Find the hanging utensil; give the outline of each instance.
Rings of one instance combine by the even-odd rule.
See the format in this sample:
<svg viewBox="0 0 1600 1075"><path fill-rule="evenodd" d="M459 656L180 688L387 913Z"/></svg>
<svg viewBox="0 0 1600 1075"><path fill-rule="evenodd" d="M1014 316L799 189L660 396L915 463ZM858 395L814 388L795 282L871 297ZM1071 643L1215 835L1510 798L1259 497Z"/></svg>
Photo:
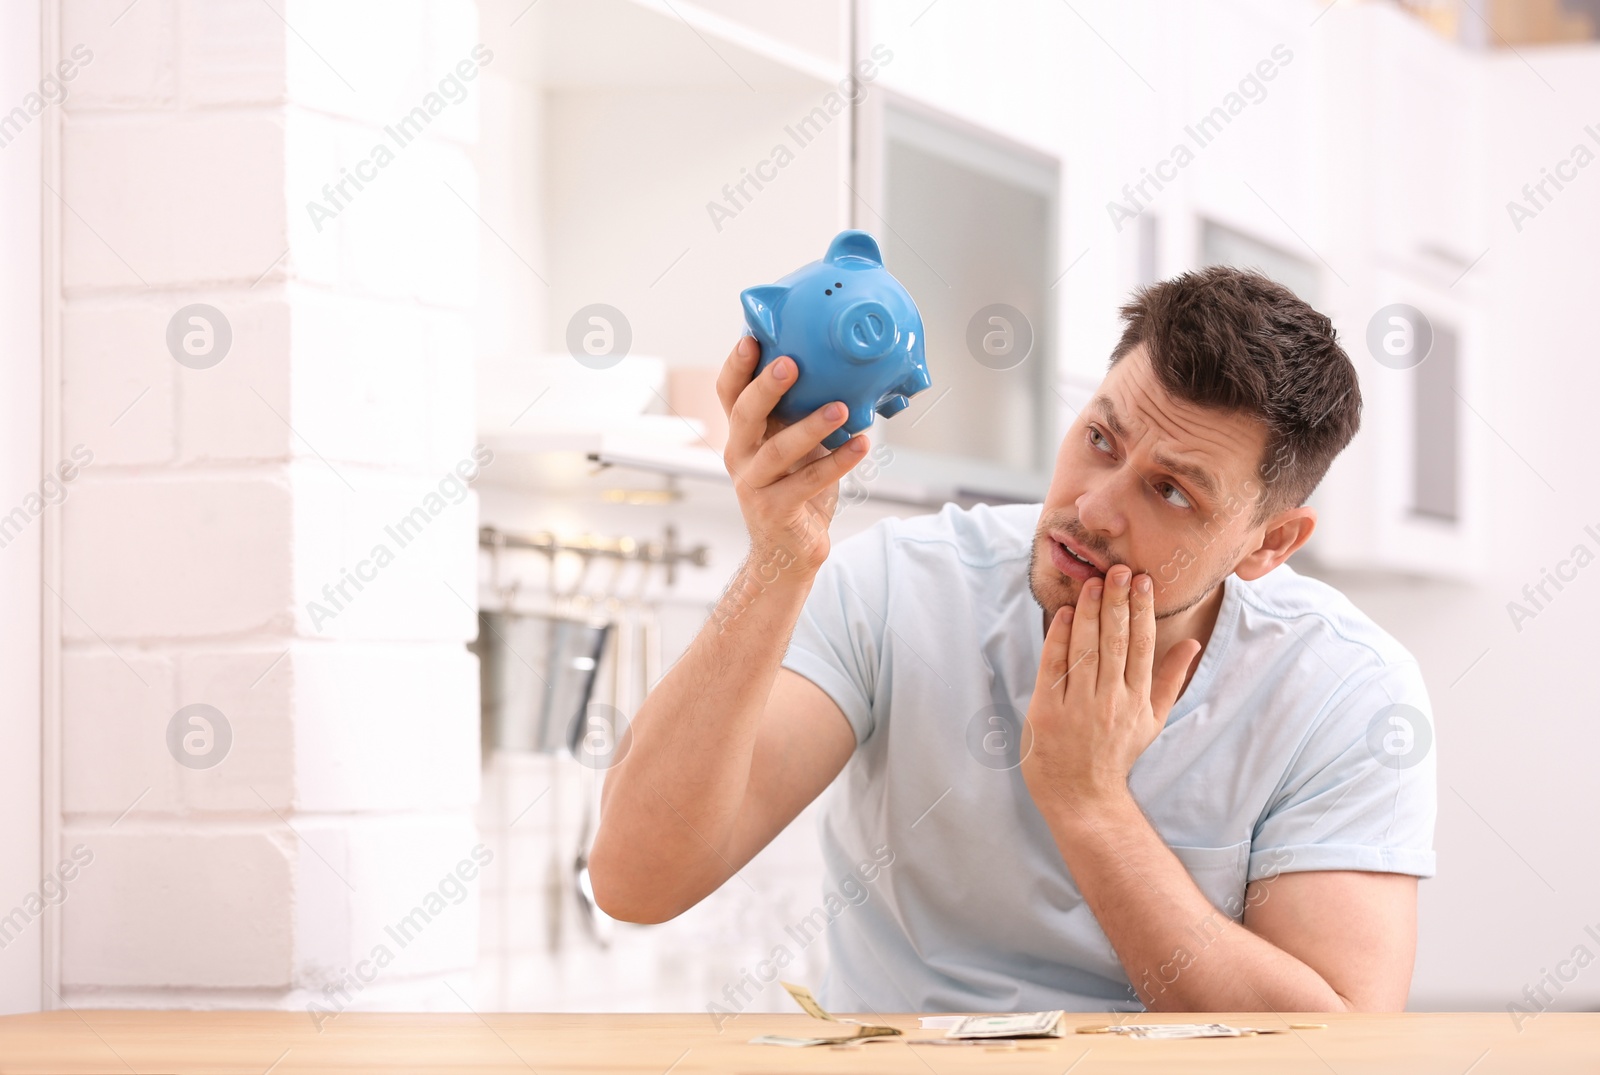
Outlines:
<svg viewBox="0 0 1600 1075"><path fill-rule="evenodd" d="M517 613L511 606L518 588L515 582L506 587L499 582L497 561L492 567L492 582L503 603L500 610L479 610L479 636L470 648L479 656L484 754L497 750L554 754L565 748L572 728L580 724L593 689L609 625L589 617L565 614L560 610L577 607L576 596L595 554L584 547L577 552L583 560L572 587L561 593L556 587L556 553L549 553L549 612Z"/></svg>
<svg viewBox="0 0 1600 1075"><path fill-rule="evenodd" d="M615 572L605 594L605 602L612 617L614 642L611 651L612 702L609 711L590 706L588 722L574 735L570 746L574 755L589 768L583 817L573 869L574 890L591 936L603 948L610 946L616 922L595 903L588 862L595 817L597 813L604 768L608 768L623 745L626 723L631 720L649 689L639 690L635 653L640 640L636 638L638 595L643 593L650 575L650 549L637 550L640 560L640 577L633 601L627 604L618 599L615 590L622 571Z"/></svg>
<svg viewBox="0 0 1600 1075"><path fill-rule="evenodd" d="M663 651L661 633L661 603L658 595L657 599L650 602L643 620L643 638L641 643L644 679L642 699L653 689L663 674ZM670 567L676 543L676 528L669 525L666 529L666 539L663 550L665 561ZM669 570L666 574L666 586L670 588L674 574Z"/></svg>

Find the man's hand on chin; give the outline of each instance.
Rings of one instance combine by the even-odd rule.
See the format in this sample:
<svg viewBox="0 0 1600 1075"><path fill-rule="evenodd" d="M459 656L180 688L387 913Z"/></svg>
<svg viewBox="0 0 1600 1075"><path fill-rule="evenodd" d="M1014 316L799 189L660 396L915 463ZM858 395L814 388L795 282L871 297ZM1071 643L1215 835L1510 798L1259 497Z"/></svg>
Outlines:
<svg viewBox="0 0 1600 1075"><path fill-rule="evenodd" d="M1020 766L1033 800L1055 831L1093 824L1097 815L1134 806L1126 781L1135 761L1160 732L1185 680L1188 668L1202 648L1198 641L1186 640L1171 647L1155 670L1156 630L1152 584L1148 575L1133 576L1127 565L1115 565L1105 578L1084 582L1076 608L1063 606L1050 624L1027 718L1032 745Z"/></svg>

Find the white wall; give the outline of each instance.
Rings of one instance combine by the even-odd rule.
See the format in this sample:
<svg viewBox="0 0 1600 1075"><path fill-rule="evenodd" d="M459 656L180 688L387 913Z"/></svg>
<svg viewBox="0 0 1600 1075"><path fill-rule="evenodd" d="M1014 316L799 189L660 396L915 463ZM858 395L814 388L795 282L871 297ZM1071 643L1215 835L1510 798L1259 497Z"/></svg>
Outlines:
<svg viewBox="0 0 1600 1075"><path fill-rule="evenodd" d="M1594 339L1595 251L1600 244L1600 167L1591 164L1518 232L1505 204L1524 200L1520 189L1583 144L1600 155L1600 144L1583 129L1598 122L1593 103L1600 98L1600 53L1593 47L1523 49L1528 63L1507 54L1486 64L1483 123L1492 152L1484 197L1476 207L1488 233L1480 266L1492 303L1491 390L1469 400L1489 433L1490 569L1477 584L1457 585L1343 576L1338 584L1419 656L1437 712L1440 776L1439 877L1423 886L1421 942L1414 999L1422 1006L1503 1009L1583 943L1595 948L1584 927L1600 922L1600 863L1587 851L1595 815L1593 787L1600 728L1590 669L1600 640L1600 575L1585 569L1532 619L1515 626L1507 603L1529 604L1521 592L1583 544L1600 554L1600 541L1584 531L1600 525L1588 442L1600 380ZM1600 1007L1600 974L1591 967L1557 994L1554 1011Z"/></svg>
<svg viewBox="0 0 1600 1075"><path fill-rule="evenodd" d="M94 452L64 507L62 597L62 847L92 854L62 909L60 995L71 1006L460 1006L445 980L475 959L476 902L447 907L404 951L386 930L434 892L477 843L477 679L471 655L475 503L451 490L437 513L426 499L473 449L472 313L480 222L472 213L477 93L443 107L422 136L403 146L385 132L467 59L477 39L474 7L445 0L409 6L61 0L63 53L82 43L94 53L69 99L61 153L62 275L45 283L63 295L63 442ZM233 742L215 767L186 766L169 746L170 721L192 703L220 710ZM208 303L217 346L229 326L230 348L206 369L179 362L167 332L179 310ZM307 210L381 143L393 157L328 220ZM404 545L385 529L419 506L428 513L423 535ZM372 573L380 543L394 558ZM383 944L394 959L365 964ZM339 602L323 586L347 586Z"/></svg>
<svg viewBox="0 0 1600 1075"><path fill-rule="evenodd" d="M40 573L43 529L55 520L56 505L41 505L43 417L41 286L43 189L41 185L43 149L53 117L35 118L0 150L0 305L0 399L5 409L0 419L0 517L22 507L25 514L0 523L6 541L0 552L0 653L3 657L4 723L6 749L0 759L0 814L7 822L0 830L0 906L9 909L39 895L45 859L42 855L41 700ZM40 89L40 8L17 2L0 9L0 115L26 104L27 95ZM47 923L34 920L0 925L0 1014L39 1008ZM31 492L39 512L50 512L48 523L26 504Z"/></svg>

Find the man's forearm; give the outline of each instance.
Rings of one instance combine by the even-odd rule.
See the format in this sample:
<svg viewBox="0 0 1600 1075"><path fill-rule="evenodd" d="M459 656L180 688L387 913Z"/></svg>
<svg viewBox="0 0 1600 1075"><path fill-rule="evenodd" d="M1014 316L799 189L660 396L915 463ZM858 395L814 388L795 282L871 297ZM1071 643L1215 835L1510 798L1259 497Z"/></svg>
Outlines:
<svg viewBox="0 0 1600 1075"><path fill-rule="evenodd" d="M1244 928L1210 903L1140 810L1131 793L1094 806L1058 800L1045 815L1070 872L1113 947L1141 1001L1152 1011L1334 1011L1348 1008L1346 1001L1312 967Z"/></svg>
<svg viewBox="0 0 1600 1075"><path fill-rule="evenodd" d="M597 893L615 913L639 921L671 917L718 887L735 871L729 852L747 786L759 724L790 637L814 578L782 548L764 552L752 550L688 650L655 686L636 714L626 755L607 773L601 819L589 861Z"/></svg>

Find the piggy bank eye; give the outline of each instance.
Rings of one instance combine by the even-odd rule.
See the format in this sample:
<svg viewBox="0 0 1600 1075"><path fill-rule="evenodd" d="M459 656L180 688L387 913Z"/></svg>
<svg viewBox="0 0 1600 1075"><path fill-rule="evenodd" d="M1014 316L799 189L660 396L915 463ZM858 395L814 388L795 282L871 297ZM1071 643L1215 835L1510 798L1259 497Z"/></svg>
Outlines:
<svg viewBox="0 0 1600 1075"><path fill-rule="evenodd" d="M836 288L842 288L842 282L836 282L834 286Z"/></svg>
<svg viewBox="0 0 1600 1075"><path fill-rule="evenodd" d="M833 293L831 289L825 289L825 295L830 295Z"/></svg>

